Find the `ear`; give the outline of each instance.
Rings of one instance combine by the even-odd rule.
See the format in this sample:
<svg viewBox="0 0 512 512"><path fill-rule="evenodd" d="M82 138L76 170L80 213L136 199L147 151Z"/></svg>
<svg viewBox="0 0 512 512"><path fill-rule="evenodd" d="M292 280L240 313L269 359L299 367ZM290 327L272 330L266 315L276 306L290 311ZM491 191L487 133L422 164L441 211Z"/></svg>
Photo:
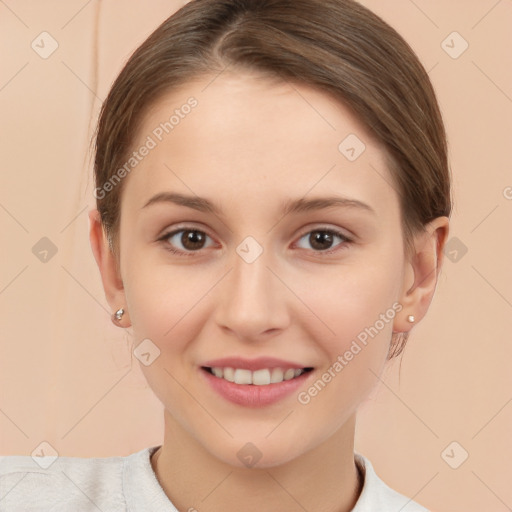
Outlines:
<svg viewBox="0 0 512 512"><path fill-rule="evenodd" d="M394 332L406 332L410 330L412 324L407 320L409 315L413 315L415 319L414 324L418 323L426 314L432 300L442 266L443 258L443 250L449 231L449 217L442 216L435 219L425 226L425 230L417 234L413 244L414 248L413 253L406 262L403 287L399 301L403 308L399 315L395 316Z"/></svg>
<svg viewBox="0 0 512 512"><path fill-rule="evenodd" d="M119 264L118 260L110 248L101 220L98 210L94 209L89 212L89 236L92 250L101 275L105 295L111 310L113 314L122 307L125 311L125 313L120 321L112 321L119 326L126 327L130 326L129 318L127 312L126 301L123 283L121 278Z"/></svg>

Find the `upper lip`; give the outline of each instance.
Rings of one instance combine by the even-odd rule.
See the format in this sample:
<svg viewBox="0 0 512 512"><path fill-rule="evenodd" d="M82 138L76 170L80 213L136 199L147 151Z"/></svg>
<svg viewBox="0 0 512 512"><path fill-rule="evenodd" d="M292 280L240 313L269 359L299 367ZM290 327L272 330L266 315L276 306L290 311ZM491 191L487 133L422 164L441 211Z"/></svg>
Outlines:
<svg viewBox="0 0 512 512"><path fill-rule="evenodd" d="M276 368L287 369L292 368L297 369L308 368L309 366L298 363L292 361L288 361L271 357L261 357L253 359L246 359L239 357L227 357L219 359L210 360L203 363L202 366L213 368L214 367L218 367L223 368L228 367L240 369L245 369L255 371L262 369L271 369Z"/></svg>

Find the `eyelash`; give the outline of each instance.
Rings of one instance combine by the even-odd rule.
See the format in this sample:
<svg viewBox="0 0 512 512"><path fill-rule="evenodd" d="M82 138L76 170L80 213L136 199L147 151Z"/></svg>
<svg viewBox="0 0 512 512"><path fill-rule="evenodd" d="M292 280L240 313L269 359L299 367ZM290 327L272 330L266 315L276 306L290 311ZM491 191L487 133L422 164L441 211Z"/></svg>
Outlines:
<svg viewBox="0 0 512 512"><path fill-rule="evenodd" d="M316 228L302 234L299 239L300 240L311 233L316 232L326 233L330 235L333 235L342 239L342 243L337 246L333 249L329 249L324 251L317 251L313 250L311 251L322 256L326 256L338 251L346 249L346 245L350 244L354 241L339 231L332 229L333 228L319 227L321 228ZM189 231L203 234L210 238L212 238L205 232L196 228L186 227L182 227L182 228L169 232L160 237L158 241L163 243L165 249L173 254L181 256L194 256L202 250L192 251L184 251L175 249L171 247L167 240L171 237L179 233ZM339 248L341 244L343 247Z"/></svg>

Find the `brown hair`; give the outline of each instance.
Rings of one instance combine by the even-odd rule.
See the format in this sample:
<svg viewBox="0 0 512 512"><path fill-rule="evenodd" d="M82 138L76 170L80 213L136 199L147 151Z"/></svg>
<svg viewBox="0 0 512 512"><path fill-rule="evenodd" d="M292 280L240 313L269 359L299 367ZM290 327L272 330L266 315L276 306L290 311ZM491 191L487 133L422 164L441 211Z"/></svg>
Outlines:
<svg viewBox="0 0 512 512"><path fill-rule="evenodd" d="M411 48L397 32L374 13L353 0L192 0L162 23L135 52L121 71L101 109L95 141L95 178L97 190L101 189L126 161L144 115L152 105L167 92L202 76L218 74L228 66L235 70L257 70L269 76L306 84L335 97L354 112L384 149L400 202L405 252L410 253L413 234L437 217L451 214L450 179L445 131L434 91L426 71ZM113 251L117 252L120 204L123 181L106 194L95 195L102 222ZM407 333L399 333L388 354L389 360L401 353L407 341Z"/></svg>

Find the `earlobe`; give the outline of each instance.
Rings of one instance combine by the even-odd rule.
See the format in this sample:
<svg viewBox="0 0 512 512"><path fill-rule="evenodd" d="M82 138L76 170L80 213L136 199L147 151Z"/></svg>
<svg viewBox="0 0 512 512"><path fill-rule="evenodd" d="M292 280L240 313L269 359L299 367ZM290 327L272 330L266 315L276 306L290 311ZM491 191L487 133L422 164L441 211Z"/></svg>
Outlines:
<svg viewBox="0 0 512 512"><path fill-rule="evenodd" d="M129 321L126 314L126 300L118 262L110 247L102 225L100 215L97 209L89 211L89 235L92 251L99 269L106 298L111 310L113 313L111 317L115 325L125 327L129 327ZM124 313L119 313L122 308Z"/></svg>
<svg viewBox="0 0 512 512"><path fill-rule="evenodd" d="M403 308L401 314L395 317L394 332L409 332L412 323L416 324L425 316L434 295L443 260L443 250L449 231L449 219L443 216L435 219L425 226L425 230L417 234L414 240L414 251L406 265L403 290L400 302ZM414 321L410 322L410 316L414 316Z"/></svg>

